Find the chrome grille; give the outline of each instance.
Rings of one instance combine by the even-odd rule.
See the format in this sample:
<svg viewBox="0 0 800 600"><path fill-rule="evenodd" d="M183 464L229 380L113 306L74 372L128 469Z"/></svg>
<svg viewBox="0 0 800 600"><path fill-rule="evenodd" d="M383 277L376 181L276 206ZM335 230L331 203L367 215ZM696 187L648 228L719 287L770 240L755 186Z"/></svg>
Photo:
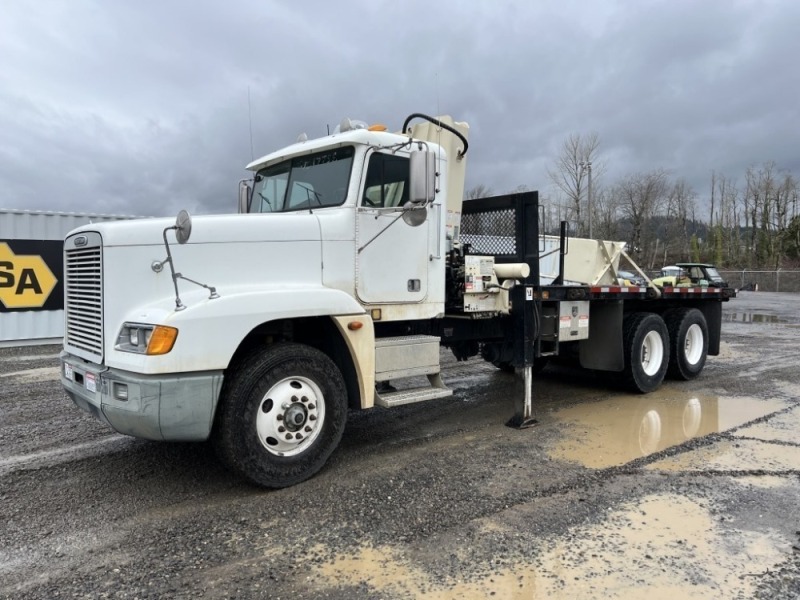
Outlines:
<svg viewBox="0 0 800 600"><path fill-rule="evenodd" d="M65 344L73 348L75 353L87 359L101 361L103 356L103 313L102 290L102 250L98 238L96 243L89 246L75 247L68 241L65 247Z"/></svg>

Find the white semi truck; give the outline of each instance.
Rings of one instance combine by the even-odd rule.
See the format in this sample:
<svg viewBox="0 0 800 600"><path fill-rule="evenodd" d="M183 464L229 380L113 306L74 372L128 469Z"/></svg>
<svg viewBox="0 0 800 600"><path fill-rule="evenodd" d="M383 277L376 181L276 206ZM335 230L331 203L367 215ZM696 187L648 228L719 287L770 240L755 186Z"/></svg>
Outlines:
<svg viewBox="0 0 800 600"><path fill-rule="evenodd" d="M65 241L65 332L60 379L75 403L123 434L154 440L212 440L226 465L257 485L274 488L296 484L320 470L341 439L348 412L436 399L452 394L440 376L440 347L449 348L459 360L479 355L503 370L518 370L524 377L524 397L517 400L511 423L522 428L532 423L531 375L554 357L571 356L584 368L617 373L628 388L642 393L656 389L666 375L689 380L701 373L707 356L719 354L722 303L735 294L726 287L619 287L616 272L625 244L566 237L540 235L538 196L533 192L462 202L469 127L450 118L412 114L398 133L345 120L335 133L317 140L304 139L249 164L253 177L240 185L239 214L191 218L183 210L176 220L151 219L86 225L69 233Z"/></svg>

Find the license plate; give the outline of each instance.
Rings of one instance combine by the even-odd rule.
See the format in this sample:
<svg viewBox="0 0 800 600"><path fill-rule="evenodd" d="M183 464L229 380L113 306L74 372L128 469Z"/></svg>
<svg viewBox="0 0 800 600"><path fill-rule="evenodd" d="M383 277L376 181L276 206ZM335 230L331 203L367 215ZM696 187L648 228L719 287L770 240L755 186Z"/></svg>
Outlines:
<svg viewBox="0 0 800 600"><path fill-rule="evenodd" d="M64 374L65 378L71 381L74 379L73 372L73 368L70 364L65 362L64 365Z"/></svg>
<svg viewBox="0 0 800 600"><path fill-rule="evenodd" d="M84 377L85 387L88 391L93 392L97 392L96 377L94 374L87 372Z"/></svg>

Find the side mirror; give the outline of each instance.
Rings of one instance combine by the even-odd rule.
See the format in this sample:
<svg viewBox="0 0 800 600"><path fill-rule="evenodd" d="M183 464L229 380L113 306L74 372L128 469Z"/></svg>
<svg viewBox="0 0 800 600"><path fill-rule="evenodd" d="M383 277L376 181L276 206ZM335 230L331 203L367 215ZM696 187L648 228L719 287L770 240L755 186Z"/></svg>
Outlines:
<svg viewBox="0 0 800 600"><path fill-rule="evenodd" d="M419 203L426 204L432 202L435 197L435 180L436 176L435 165L435 156L434 152L428 151L417 151L410 154L409 166L410 188L409 199L411 203Z"/></svg>
<svg viewBox="0 0 800 600"><path fill-rule="evenodd" d="M249 180L243 180L239 182L238 205L238 213L247 213L249 212L252 195L252 189L248 183Z"/></svg>
<svg viewBox="0 0 800 600"><path fill-rule="evenodd" d="M181 210L178 214L176 219L175 230L176 238L179 244L185 244L188 240L191 234L192 226L192 222L190 214L185 210Z"/></svg>
<svg viewBox="0 0 800 600"><path fill-rule="evenodd" d="M426 221L428 210L426 204L418 203L406 202L403 207L402 219L407 225L414 227L421 225Z"/></svg>

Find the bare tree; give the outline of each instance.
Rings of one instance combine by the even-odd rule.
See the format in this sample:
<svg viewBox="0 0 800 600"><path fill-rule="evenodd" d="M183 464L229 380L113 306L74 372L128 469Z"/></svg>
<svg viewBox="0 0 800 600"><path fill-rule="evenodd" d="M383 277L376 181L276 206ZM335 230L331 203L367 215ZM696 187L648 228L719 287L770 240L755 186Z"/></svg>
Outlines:
<svg viewBox="0 0 800 600"><path fill-rule="evenodd" d="M716 174L714 170L712 170L711 175L711 187L710 206L709 227L709 231L713 230L714 224L715 197L716 185Z"/></svg>
<svg viewBox="0 0 800 600"><path fill-rule="evenodd" d="M492 196L493 192L491 188L488 187L483 184L478 184L465 192L464 198L468 200L475 199Z"/></svg>
<svg viewBox="0 0 800 600"><path fill-rule="evenodd" d="M791 215L793 208L797 204L798 190L798 183L791 173L784 173L780 185L776 186L774 205L774 216L772 222L772 229L770 237L771 242L770 247L773 252L773 268L779 268L786 253L786 236L783 232L788 230L791 220Z"/></svg>
<svg viewBox="0 0 800 600"><path fill-rule="evenodd" d="M673 255L686 260L691 260L691 238L689 231L690 216L694 214L696 194L686 181L682 178L675 181L669 189L667 197L667 205L665 227L665 252L664 263L668 262L668 255Z"/></svg>
<svg viewBox="0 0 800 600"><path fill-rule="evenodd" d="M622 237L619 218L620 214L619 202L617 196L604 188L600 188L597 193L593 193L593 205L595 230L594 234L598 239L616 240L620 240Z"/></svg>
<svg viewBox="0 0 800 600"><path fill-rule="evenodd" d="M645 226L649 225L654 215L658 213L666 199L668 186L668 173L662 169L630 175L617 183L614 189L614 194L619 202L620 214L629 221L631 228L631 250L639 260L650 254L651 236L644 235Z"/></svg>
<svg viewBox="0 0 800 600"><path fill-rule="evenodd" d="M593 179L593 187L597 188L596 183L604 172L604 165L598 161L598 150L600 143L598 134L591 133L585 136L578 134L571 134L563 143L553 167L547 169L548 176L552 182L567 198L568 202L573 209L573 214L582 234L589 228L584 225L582 208L583 204L587 199L586 194L589 172L585 165L591 162L591 171Z"/></svg>
<svg viewBox="0 0 800 600"><path fill-rule="evenodd" d="M766 162L757 172L754 167L749 167L746 173L747 186L745 194L745 203L749 230L749 254L754 265L759 266L769 264L772 254L770 235L773 208L772 207L776 185L774 172L775 168L774 162Z"/></svg>
<svg viewBox="0 0 800 600"><path fill-rule="evenodd" d="M724 191L721 195L721 199L723 210L721 217L721 221L723 232L727 232L726 241L726 261L733 264L738 264L741 257L741 234L739 225L740 219L739 215L741 198L742 195L740 190L733 180L729 179Z"/></svg>

